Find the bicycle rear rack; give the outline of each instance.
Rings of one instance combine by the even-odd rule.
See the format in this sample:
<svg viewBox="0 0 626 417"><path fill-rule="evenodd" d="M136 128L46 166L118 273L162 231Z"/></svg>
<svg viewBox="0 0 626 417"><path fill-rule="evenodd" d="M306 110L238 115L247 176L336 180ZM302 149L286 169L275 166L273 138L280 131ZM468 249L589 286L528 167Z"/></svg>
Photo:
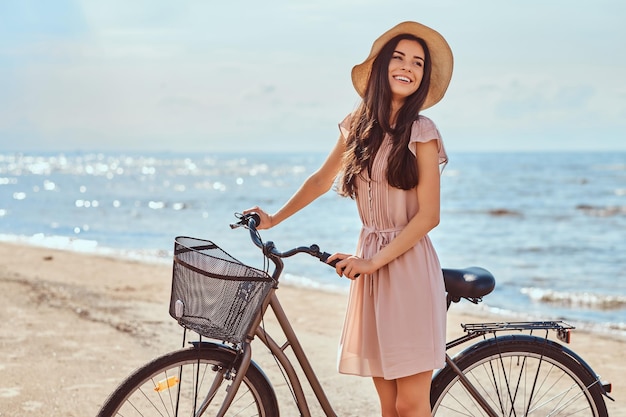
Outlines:
<svg viewBox="0 0 626 417"><path fill-rule="evenodd" d="M557 334L558 339L565 343L570 343L570 331L576 327L562 321L522 321L520 322L498 322L488 323L462 324L463 329L470 335L482 335L488 333L493 333L501 331L529 331L531 332L537 330L555 330Z"/></svg>
<svg viewBox="0 0 626 417"><path fill-rule="evenodd" d="M555 330L559 340L565 343L570 343L570 331L576 328L562 321L522 321L518 322L498 322L488 323L460 324L466 333L466 335L447 343L446 350L462 344L477 337L490 333L494 334L498 332L529 331L531 335L533 331L546 330L546 339L548 330Z"/></svg>

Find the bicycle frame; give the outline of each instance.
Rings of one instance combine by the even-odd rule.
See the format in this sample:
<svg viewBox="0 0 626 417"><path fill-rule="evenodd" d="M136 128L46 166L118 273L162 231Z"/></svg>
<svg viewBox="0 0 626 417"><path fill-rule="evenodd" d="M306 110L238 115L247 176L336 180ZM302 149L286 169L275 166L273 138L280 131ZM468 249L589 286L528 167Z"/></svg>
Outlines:
<svg viewBox="0 0 626 417"><path fill-rule="evenodd" d="M304 392L299 378L294 367L284 351L289 347L291 347L297 360L309 383L322 409L327 416L336 416L328 398L325 393L322 386L313 369L281 304L276 295L274 290L270 296L269 306L272 310L286 338L286 342L281 346L262 328L257 326L255 334L272 353L277 359L285 371L293 389L299 411L303 417L310 417L310 412Z"/></svg>
<svg viewBox="0 0 626 417"><path fill-rule="evenodd" d="M288 347L292 349L300 367L304 373L322 409L327 416L337 416L333 409L327 396L309 361L289 320L276 294L276 289L272 289L269 295L268 300L247 338L247 342L242 345L242 357L240 365L237 369L237 375L220 411L218 417L223 415L227 410L252 359L252 348L250 342L256 337L265 345L279 362L286 374L293 391L301 417L310 417L311 414L303 388L296 370L285 352ZM271 308L286 339L285 343L281 346L260 326L262 318L267 310L267 308Z"/></svg>

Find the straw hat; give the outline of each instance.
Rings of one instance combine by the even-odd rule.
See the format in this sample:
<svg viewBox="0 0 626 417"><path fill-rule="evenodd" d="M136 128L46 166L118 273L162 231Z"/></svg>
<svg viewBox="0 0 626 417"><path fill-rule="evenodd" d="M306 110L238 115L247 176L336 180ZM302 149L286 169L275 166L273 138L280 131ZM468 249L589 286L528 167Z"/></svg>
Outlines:
<svg viewBox="0 0 626 417"><path fill-rule="evenodd" d="M362 63L353 67L351 75L353 84L358 94L363 98L370 75L373 62L378 55L385 44L397 35L404 34L408 34L413 35L424 40L428 47L431 59L432 68L429 92L421 110L431 107L442 99L447 89L452 75L453 65L453 57L451 49L445 39L436 31L428 27L416 22L407 21L399 24L386 32L377 39L373 45L370 53L366 60Z"/></svg>

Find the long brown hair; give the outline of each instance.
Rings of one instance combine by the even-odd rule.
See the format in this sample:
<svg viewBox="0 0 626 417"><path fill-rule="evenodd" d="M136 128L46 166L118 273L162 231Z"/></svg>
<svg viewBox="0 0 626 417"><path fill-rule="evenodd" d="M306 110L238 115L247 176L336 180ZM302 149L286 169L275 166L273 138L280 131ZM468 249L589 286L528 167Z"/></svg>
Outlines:
<svg viewBox="0 0 626 417"><path fill-rule="evenodd" d="M429 52L426 44L423 40L412 35L402 34L393 38L383 47L373 63L370 77L362 102L352 116L350 130L347 140L347 149L344 155L342 176L338 184L339 195L355 198L357 193L356 179L365 170L370 173L374 159L386 134L391 136L393 145L389 157L386 174L388 183L392 186L406 191L417 186L418 176L415 158L408 148L412 123L418 118L420 110L426 99L430 83L431 65ZM389 63L400 40L406 39L417 41L424 48L425 60L423 76L419 89L407 98L398 112L395 127L390 126L392 96L388 76Z"/></svg>

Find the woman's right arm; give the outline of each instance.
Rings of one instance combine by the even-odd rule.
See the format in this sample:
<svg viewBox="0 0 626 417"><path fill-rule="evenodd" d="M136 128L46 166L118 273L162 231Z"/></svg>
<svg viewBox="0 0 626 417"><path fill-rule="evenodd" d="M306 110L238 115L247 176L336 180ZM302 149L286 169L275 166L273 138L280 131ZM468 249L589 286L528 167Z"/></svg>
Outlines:
<svg viewBox="0 0 626 417"><path fill-rule="evenodd" d="M301 187L294 194L275 214L269 215L257 206L243 211L244 214L255 212L259 214L261 218L261 223L257 229L267 229L277 225L309 204L317 198L328 191L332 186L341 168L343 155L346 149L345 138L341 135L336 144L320 168L305 180Z"/></svg>

